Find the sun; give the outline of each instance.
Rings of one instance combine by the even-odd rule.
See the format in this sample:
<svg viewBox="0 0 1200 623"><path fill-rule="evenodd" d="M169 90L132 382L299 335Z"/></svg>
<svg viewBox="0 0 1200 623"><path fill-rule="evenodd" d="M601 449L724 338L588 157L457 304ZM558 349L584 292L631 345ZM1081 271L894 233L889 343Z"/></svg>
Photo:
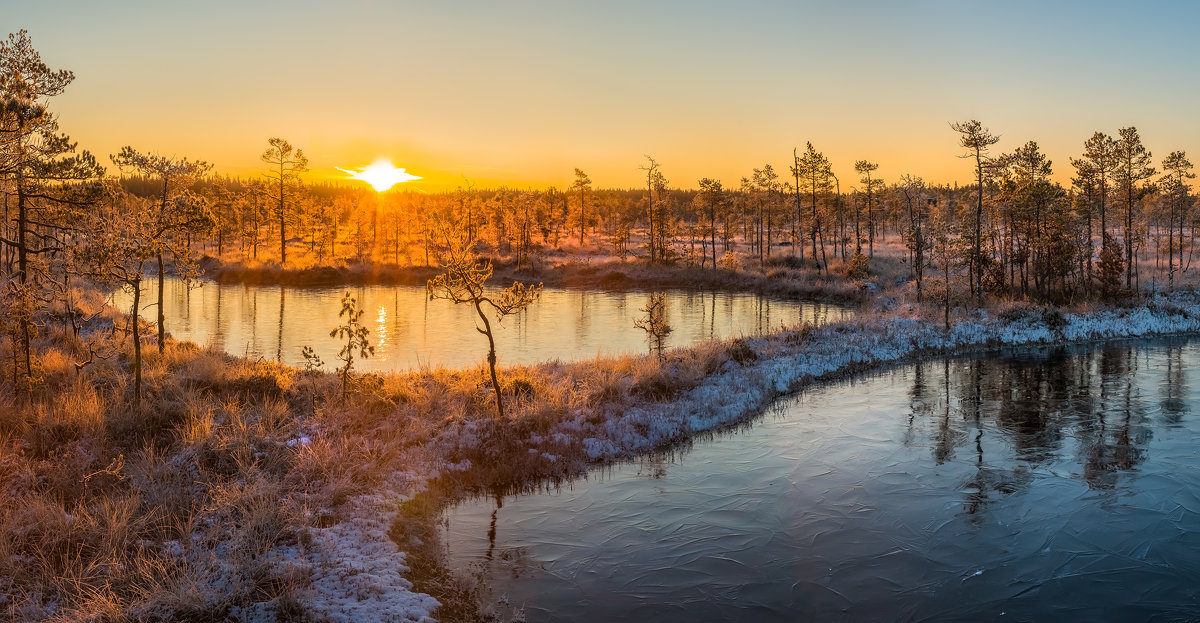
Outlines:
<svg viewBox="0 0 1200 623"><path fill-rule="evenodd" d="M338 168L338 170L348 173L350 178L360 180L369 184L378 192L384 192L399 183L422 179L421 177L408 174L404 168L396 168L389 159L381 158L370 165L355 171Z"/></svg>

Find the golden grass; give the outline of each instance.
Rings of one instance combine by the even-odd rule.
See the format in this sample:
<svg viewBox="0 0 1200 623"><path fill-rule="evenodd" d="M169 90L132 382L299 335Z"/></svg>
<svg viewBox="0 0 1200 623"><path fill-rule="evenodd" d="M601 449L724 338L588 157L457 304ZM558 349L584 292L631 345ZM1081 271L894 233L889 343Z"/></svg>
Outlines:
<svg viewBox="0 0 1200 623"><path fill-rule="evenodd" d="M297 417L285 396L293 372L275 366L243 362L189 345L169 343L163 355L147 348L144 372L146 397L140 410L132 405L125 348L111 332L91 330L76 343L72 332L49 332L39 337L38 364L43 380L31 398L17 395L7 378L0 383L0 504L0 581L7 599L0 608L15 620L47 618L58 621L129 620L132 613L158 611L161 619L189 618L205 611L204 618L223 619L228 608L241 604L288 598L300 586L295 579L274 577L262 554L281 542L291 539L309 520L288 499L295 487L289 474L299 455L284 443L297 432ZM76 370L76 352L107 349L114 354ZM221 573L234 578L233 594L224 596L212 586ZM222 542L228 550L217 565L215 549ZM168 543L181 543L186 551L173 553ZM342 464L328 455L329 467Z"/></svg>
<svg viewBox="0 0 1200 623"><path fill-rule="evenodd" d="M443 495L521 487L562 478L587 468L589 461L578 440L552 438L561 423L576 420L590 426L640 401L670 401L727 365L746 365L770 353L734 339L668 352L664 361L652 356L603 357L592 361L515 366L500 371L509 409L505 421L498 421L485 369L428 369L408 374L362 377L348 401L341 401L339 380L330 374L303 372L271 362L239 360L211 350L169 341L163 354L148 346L144 364L145 399L139 409L132 404L127 343L111 328L124 322L91 292L79 290L77 306L95 306L78 342L71 331L47 331L37 339L39 383L31 400L17 393L5 368L12 346L0 339L0 497L0 592L8 596L0 611L17 620L51 615L61 621L146 619L223 619L234 608L267 600L290 608L306 580L302 575L281 575L268 564L270 550L302 540L307 530L337 522L339 507L356 495L377 490L397 471L442 476ZM784 264L727 274L739 287L824 288L831 292L857 291L854 284ZM574 264L563 273L596 280L621 271L629 280L676 279L699 271L681 266L672 273L630 262L601 266ZM870 268L879 283L902 281L908 271L891 243L879 244ZM477 437L480 444L446 446L460 431ZM996 313L1026 314L1028 305L1010 302ZM904 301L909 296L910 283L886 291ZM800 327L783 338L803 342L808 329ZM76 365L92 352L106 354L79 369ZM447 462L472 466L468 469L443 471ZM556 461L543 460L539 452L554 454Z"/></svg>

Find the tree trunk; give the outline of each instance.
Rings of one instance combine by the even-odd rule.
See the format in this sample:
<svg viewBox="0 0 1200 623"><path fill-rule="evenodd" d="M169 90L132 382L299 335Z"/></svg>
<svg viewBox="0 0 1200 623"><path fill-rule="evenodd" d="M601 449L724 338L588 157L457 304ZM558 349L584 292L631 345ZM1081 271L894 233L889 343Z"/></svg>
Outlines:
<svg viewBox="0 0 1200 623"><path fill-rule="evenodd" d="M494 339L488 319L482 308L477 298L474 302L477 313L484 325L484 329L477 329L488 338L489 344L489 351L487 359L489 366L491 381L495 397L498 416L502 421L504 417L500 384L497 377L496 368L497 357L495 347Z"/></svg>
<svg viewBox="0 0 1200 623"><path fill-rule="evenodd" d="M712 245L712 251L713 269L716 270L717 266L716 236L715 219L716 205L714 204L710 213L710 234Z"/></svg>
<svg viewBox="0 0 1200 623"><path fill-rule="evenodd" d="M139 265L139 271L134 280L134 295L130 320L132 327L131 336L133 341L134 359L133 363L134 381L134 400L135 408L140 408L142 388L142 362L140 338L140 322L139 315L141 292L141 274Z"/></svg>
<svg viewBox="0 0 1200 623"><path fill-rule="evenodd" d="M280 170L279 195L279 215L281 254L280 262L281 266L286 265L286 244L285 221L284 177L284 169L283 164L281 161Z"/></svg>
<svg viewBox="0 0 1200 623"><path fill-rule="evenodd" d="M18 167L17 176L17 242L16 249L19 278L21 285L28 281L28 264L26 234L28 223L27 203L23 187L23 177L21 171Z"/></svg>
<svg viewBox="0 0 1200 623"><path fill-rule="evenodd" d="M649 169L648 174L648 244L651 264L655 263L657 258L654 239L655 227L653 192L652 175L653 169Z"/></svg>
<svg viewBox="0 0 1200 623"><path fill-rule="evenodd" d="M979 148L976 148L977 172L977 205L975 222L974 261L975 270L973 275L975 282L974 287L977 300L977 306L982 307L983 300L982 283L982 209L983 187L982 155Z"/></svg>
<svg viewBox="0 0 1200 623"><path fill-rule="evenodd" d="M157 278L158 282L157 303L157 322L158 350L161 355L165 349L165 324L164 295L165 273L163 257L160 252L157 257L157 265L158 269Z"/></svg>

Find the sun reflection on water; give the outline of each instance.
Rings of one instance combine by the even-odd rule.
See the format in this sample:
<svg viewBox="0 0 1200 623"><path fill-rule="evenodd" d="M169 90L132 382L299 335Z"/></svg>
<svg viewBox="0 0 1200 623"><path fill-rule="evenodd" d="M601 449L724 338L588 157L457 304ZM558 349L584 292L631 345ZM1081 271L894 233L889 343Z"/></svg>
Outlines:
<svg viewBox="0 0 1200 623"><path fill-rule="evenodd" d="M377 320L376 318L377 326L375 333L376 339L376 354L382 360L387 360L387 354L386 350L388 343L388 314L385 306L381 305L378 307Z"/></svg>

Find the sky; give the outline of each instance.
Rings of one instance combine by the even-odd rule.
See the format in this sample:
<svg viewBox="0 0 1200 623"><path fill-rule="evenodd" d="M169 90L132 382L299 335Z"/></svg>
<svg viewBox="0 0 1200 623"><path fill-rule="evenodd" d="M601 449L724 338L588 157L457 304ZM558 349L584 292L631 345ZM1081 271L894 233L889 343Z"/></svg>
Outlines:
<svg viewBox="0 0 1200 623"><path fill-rule="evenodd" d="M647 154L656 159L673 187L695 187L701 177L720 178L728 188L767 163L786 176L793 152L809 141L829 158L845 189L856 186L855 160L875 161L885 182L910 173L933 183L969 182L973 172L949 124L976 118L1002 139L994 148L1003 153L1035 139L1053 161L1057 180L1069 184L1070 163L1091 133L1135 125L1157 162L1173 150L1200 150L1198 2L900 0L807 2L624 1L273 1L0 0L0 31L26 29L46 63L75 72L76 82L50 103L66 133L105 162L122 147L209 161L219 173L258 176L266 167L258 160L270 137L284 137L310 157L311 179L336 179L383 156L423 179L404 186L432 192L462 186L567 187L580 167L598 187L640 187Z"/></svg>

